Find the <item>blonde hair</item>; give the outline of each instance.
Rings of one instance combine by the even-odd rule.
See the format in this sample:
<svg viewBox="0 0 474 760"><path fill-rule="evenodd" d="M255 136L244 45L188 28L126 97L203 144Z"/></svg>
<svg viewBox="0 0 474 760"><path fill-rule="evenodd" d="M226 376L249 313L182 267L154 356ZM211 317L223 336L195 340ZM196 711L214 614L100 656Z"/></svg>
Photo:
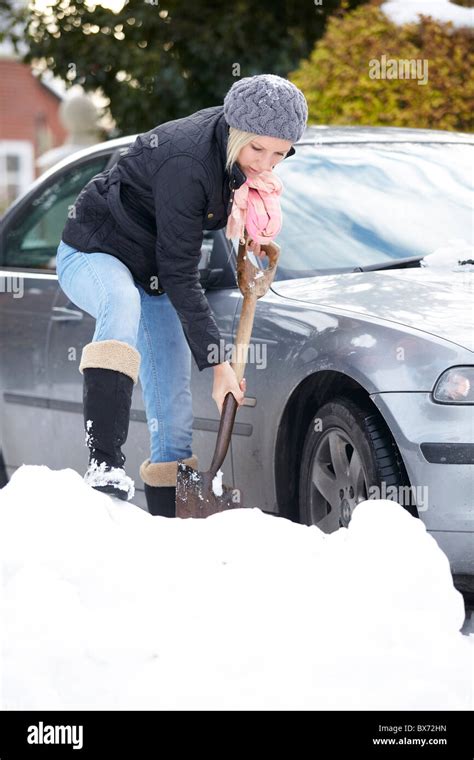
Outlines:
<svg viewBox="0 0 474 760"><path fill-rule="evenodd" d="M227 148L226 170L230 173L232 166L236 161L240 150L254 139L259 137L259 135L238 129L231 126L229 128L229 134Z"/></svg>

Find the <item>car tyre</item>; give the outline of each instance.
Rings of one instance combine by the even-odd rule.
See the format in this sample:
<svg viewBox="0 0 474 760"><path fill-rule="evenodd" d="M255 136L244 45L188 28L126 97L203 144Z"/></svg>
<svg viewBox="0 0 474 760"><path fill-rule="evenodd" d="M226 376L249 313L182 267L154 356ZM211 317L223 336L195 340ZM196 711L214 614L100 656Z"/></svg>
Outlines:
<svg viewBox="0 0 474 760"><path fill-rule="evenodd" d="M391 499L401 503L413 516L417 514L404 465L395 442L386 424L379 413L362 400L355 401L345 397L338 397L324 404L313 418L305 438L299 476L299 508L300 520L303 524L315 525L328 534L342 527L347 527L356 505L370 497ZM373 486L377 486L377 491L368 491ZM400 486L406 487L399 491Z"/></svg>

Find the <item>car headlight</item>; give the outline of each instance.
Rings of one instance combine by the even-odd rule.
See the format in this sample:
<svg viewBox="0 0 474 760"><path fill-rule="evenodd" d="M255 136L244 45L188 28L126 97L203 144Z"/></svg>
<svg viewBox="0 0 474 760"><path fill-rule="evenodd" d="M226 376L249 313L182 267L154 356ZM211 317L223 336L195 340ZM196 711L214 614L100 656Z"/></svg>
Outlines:
<svg viewBox="0 0 474 760"><path fill-rule="evenodd" d="M474 366L459 366L448 369L440 376L435 385L433 392L433 396L436 401L443 403L474 404Z"/></svg>

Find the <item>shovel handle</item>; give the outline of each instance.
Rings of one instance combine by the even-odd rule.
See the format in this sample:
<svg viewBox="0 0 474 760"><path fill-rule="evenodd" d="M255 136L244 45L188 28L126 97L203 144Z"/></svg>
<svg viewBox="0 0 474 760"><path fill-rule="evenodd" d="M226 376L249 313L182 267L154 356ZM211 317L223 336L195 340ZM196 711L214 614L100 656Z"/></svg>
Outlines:
<svg viewBox="0 0 474 760"><path fill-rule="evenodd" d="M209 472L213 479L222 465L227 453L230 442L232 432L238 404L232 392L228 392L223 403L218 434L214 453Z"/></svg>
<svg viewBox="0 0 474 760"><path fill-rule="evenodd" d="M270 286L275 274L280 251L280 247L274 242L262 245L261 249L267 254L270 264L269 270L263 276L263 282L256 282L255 277L255 267L249 264L246 254L248 249L248 235L245 229L244 242L239 245L238 260L238 272L239 286L244 297L237 331L234 357L231 365L236 375L239 385L243 378L247 360L247 355L253 327L257 299L263 296ZM215 449L209 472L213 479L224 462L230 442L238 405L233 393L229 392L224 399ZM253 283L253 287L249 287L249 281Z"/></svg>
<svg viewBox="0 0 474 760"><path fill-rule="evenodd" d="M253 327L257 298L254 293L246 293L244 296L242 306L236 338L234 358L231 365L235 372L239 385L243 378L247 360L247 354Z"/></svg>
<svg viewBox="0 0 474 760"><path fill-rule="evenodd" d="M230 362L234 370L239 384L243 377L245 369L247 353L253 326L257 298L251 293L244 296L236 339L237 356L235 361ZM232 392L228 392L224 399L216 445L210 469L211 478L214 478L225 458L229 446L238 404Z"/></svg>

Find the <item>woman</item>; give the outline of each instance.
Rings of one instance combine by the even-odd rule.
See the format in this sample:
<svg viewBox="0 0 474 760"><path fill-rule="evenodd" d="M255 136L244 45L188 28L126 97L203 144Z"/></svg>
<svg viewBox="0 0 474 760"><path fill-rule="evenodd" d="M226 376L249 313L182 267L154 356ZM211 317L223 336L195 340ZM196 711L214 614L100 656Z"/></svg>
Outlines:
<svg viewBox="0 0 474 760"><path fill-rule="evenodd" d="M83 376L83 403L89 464L84 480L94 488L127 500L134 497L134 483L124 470L125 457L121 450L127 438L133 387L140 377L150 437L150 457L139 467L150 514L174 516L178 458L197 470L198 460L192 452L192 399L190 387L192 355L200 371L213 366L213 396L220 413L225 396L231 391L240 406L244 401L245 379L239 384L227 356L220 350L224 344L200 283L198 267L204 230L217 230L227 225L226 234L230 238L244 229L262 231L262 236L253 233L251 249L260 254L260 243L278 230L280 181L270 171L275 165L295 151L292 145L305 131L308 109L303 93L288 80L272 74L252 76L236 81L225 96L223 105L203 109L189 116L164 123L139 136L113 167L93 176L70 208L57 253L58 282L71 301L97 319L93 339L83 349L79 369Z"/></svg>

